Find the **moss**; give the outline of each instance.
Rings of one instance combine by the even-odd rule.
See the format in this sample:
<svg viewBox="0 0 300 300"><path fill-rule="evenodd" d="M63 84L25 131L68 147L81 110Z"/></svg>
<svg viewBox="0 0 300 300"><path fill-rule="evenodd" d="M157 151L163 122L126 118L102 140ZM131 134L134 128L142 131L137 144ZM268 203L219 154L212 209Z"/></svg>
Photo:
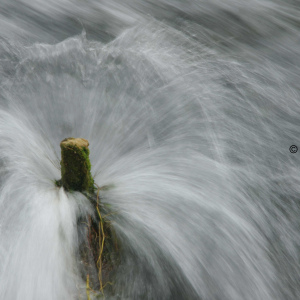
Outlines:
<svg viewBox="0 0 300 300"><path fill-rule="evenodd" d="M62 141L60 145L61 147L61 173L62 177L61 181L64 188L69 191L83 191L94 192L94 181L91 175L91 166L89 158L89 151L88 146L89 144L87 140L78 138L67 138Z"/></svg>
<svg viewBox="0 0 300 300"><path fill-rule="evenodd" d="M62 187L62 180L61 179L59 180L55 180L54 183L56 187Z"/></svg>

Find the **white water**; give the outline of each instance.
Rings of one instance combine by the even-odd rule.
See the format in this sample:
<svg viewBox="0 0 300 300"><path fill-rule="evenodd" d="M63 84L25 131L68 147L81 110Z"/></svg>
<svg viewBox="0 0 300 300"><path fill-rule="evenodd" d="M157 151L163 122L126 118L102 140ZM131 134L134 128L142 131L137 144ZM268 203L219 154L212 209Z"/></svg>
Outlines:
<svg viewBox="0 0 300 300"><path fill-rule="evenodd" d="M81 194L69 194L54 186L54 181L60 178L60 141L69 136L89 139L92 171L98 186L113 184L114 188L100 194L116 213L109 217L123 245L122 260L114 286L115 295L106 295L106 299L295 300L300 298L300 203L299 153L291 154L288 148L294 144L299 146L300 78L300 5L299 1L195 1L58 1L0 1L0 164L0 300L47 300L86 299L84 284L79 274L77 219L92 211L88 202Z"/></svg>

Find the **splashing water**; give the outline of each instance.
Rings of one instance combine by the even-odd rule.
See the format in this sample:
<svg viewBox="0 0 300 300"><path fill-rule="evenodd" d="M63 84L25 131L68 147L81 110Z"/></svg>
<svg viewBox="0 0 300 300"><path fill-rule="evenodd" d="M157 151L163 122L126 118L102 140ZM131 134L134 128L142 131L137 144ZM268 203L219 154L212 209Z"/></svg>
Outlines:
<svg viewBox="0 0 300 300"><path fill-rule="evenodd" d="M122 244L121 260L111 292L104 297L110 299L290 300L300 298L300 204L299 153L289 153L289 146L299 144L300 119L299 60L300 7L298 1L208 1L200 0L178 1L72 1L0 1L0 166L0 300L46 300L87 299L84 281L80 274L80 260L78 254L81 238L78 229L78 218L93 213L89 200L79 193L68 193L54 185L60 177L60 141L71 136L89 139L92 173L98 186L113 185L111 189L101 192L102 201L110 206L114 213L108 218Z"/></svg>

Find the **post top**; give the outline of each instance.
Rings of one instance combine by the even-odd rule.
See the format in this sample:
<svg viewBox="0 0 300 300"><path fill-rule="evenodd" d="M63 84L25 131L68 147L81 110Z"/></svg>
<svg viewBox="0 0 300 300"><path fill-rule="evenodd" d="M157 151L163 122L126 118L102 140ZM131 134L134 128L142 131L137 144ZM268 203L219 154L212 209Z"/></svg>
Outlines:
<svg viewBox="0 0 300 300"><path fill-rule="evenodd" d="M75 146L77 146L79 148L84 148L82 147L88 148L89 144L88 140L81 138L74 138L70 137L63 140L60 144L61 147L70 145Z"/></svg>

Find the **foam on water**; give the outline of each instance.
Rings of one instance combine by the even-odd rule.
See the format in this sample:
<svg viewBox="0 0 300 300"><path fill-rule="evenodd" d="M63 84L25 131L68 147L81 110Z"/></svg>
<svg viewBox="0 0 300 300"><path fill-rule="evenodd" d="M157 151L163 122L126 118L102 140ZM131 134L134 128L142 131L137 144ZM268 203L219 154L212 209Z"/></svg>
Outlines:
<svg viewBox="0 0 300 300"><path fill-rule="evenodd" d="M0 157L1 168L0 213L0 298L11 300L36 300L85 299L84 281L80 276L78 219L92 212L88 200L81 195L68 193L53 184L60 176L60 141L69 136L89 139L92 173L98 186L113 185L112 189L101 192L102 201L109 204L114 213L109 217L122 244L121 261L113 287L114 294L105 296L109 299L143 299L266 300L299 299L300 248L299 153L291 154L288 147L297 143L300 128L299 111L299 3L274 1L210 1L190 1L188 8L182 1L137 2L133 1L101 3L95 1L75 2L72 7L66 2L49 2L46 10L41 1L8 4L0 0L3 13L0 47ZM14 8L23 13L17 17L9 14Z"/></svg>

